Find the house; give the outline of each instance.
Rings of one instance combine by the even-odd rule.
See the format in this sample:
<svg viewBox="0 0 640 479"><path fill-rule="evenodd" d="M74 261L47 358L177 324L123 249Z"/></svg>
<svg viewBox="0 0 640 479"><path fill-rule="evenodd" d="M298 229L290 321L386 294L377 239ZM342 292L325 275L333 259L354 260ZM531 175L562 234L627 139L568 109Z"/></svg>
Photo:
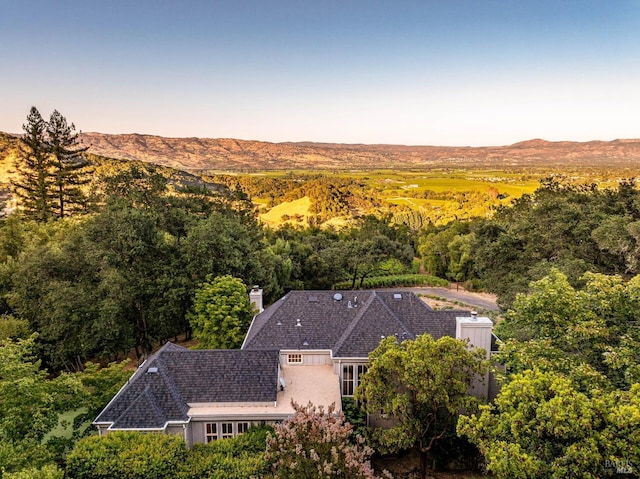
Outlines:
<svg viewBox="0 0 640 479"><path fill-rule="evenodd" d="M116 430L155 431L183 435L188 445L234 436L243 432L253 423L278 423L293 414L292 401L328 406L333 403L340 407L342 397L352 397L367 366L368 355L384 337L393 336L400 341L428 333L436 339L446 336L468 339L470 344L490 351L492 343L492 321L464 311L443 310L435 311L414 294L407 291L292 291L255 316L240 350L188 350L171 343L166 344L143 364L94 421L101 434ZM476 395L486 398L489 394L487 377L470 385ZM259 312L262 308L261 292L255 287L250 296Z"/></svg>

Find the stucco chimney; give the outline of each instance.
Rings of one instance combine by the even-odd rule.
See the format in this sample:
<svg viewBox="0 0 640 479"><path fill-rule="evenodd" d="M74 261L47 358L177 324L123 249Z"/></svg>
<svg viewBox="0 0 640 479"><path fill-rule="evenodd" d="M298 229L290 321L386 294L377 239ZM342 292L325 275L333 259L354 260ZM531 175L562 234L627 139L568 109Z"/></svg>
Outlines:
<svg viewBox="0 0 640 479"><path fill-rule="evenodd" d="M481 317L472 311L471 316L465 317L456 317L456 339L469 340L469 347L483 348L486 354L486 359L489 359L491 348L492 332L493 322L488 317ZM488 371L484 378L479 378L472 382L472 394L478 397L486 400L488 398L489 384L489 375Z"/></svg>
<svg viewBox="0 0 640 479"><path fill-rule="evenodd" d="M259 288L259 286L255 284L249 294L250 301L253 306L254 310L255 310L259 313L263 311L263 290Z"/></svg>

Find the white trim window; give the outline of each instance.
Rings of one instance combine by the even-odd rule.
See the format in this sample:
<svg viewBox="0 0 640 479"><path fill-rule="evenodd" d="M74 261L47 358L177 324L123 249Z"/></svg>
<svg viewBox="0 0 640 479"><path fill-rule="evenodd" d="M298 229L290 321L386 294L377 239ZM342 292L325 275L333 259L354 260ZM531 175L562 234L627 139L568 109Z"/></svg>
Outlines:
<svg viewBox="0 0 640 479"><path fill-rule="evenodd" d="M226 439L234 437L233 423L231 422L224 422L220 424L221 433L221 437L222 439Z"/></svg>
<svg viewBox="0 0 640 479"><path fill-rule="evenodd" d="M367 366L363 364L343 364L341 373L342 395L345 396L353 396L357 387L359 386L361 376L367 371Z"/></svg>
<svg viewBox="0 0 640 479"><path fill-rule="evenodd" d="M205 442L207 443L218 440L218 427L217 423L206 423L205 426Z"/></svg>
<svg viewBox="0 0 640 479"><path fill-rule="evenodd" d="M247 432L253 422L245 421L241 421L239 422L213 422L205 423L205 442L207 443L223 439L232 438L243 433Z"/></svg>

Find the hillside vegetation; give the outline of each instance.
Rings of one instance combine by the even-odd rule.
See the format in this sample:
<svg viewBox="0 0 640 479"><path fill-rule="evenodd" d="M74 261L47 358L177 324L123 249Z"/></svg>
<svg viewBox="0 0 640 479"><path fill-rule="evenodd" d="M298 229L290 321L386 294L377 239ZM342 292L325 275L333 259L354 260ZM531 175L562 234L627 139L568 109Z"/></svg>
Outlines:
<svg viewBox="0 0 640 479"><path fill-rule="evenodd" d="M126 380L125 364L97 367L133 354L140 361L166 341L190 338L201 320L198 303L207 302L213 286L233 284L238 297L252 284L263 286L267 305L288 290L377 287L455 281L496 293L504 310L495 330L502 339L500 379L503 389L493 404L482 407L480 414L450 421L432 452L433 461L477 457L499 478L524 477L559 478L613 476L618 469L635 473L640 457L640 331L637 326L640 295L640 196L634 170L579 168L564 176L516 170L462 169L335 171L324 174L306 171L253 174L196 174L138 161L112 160L83 151L79 164L90 169L90 182L83 184L84 206L58 215L50 201L53 182L43 182L44 216L21 196L15 209L0 221L0 469L3 478L79 476L97 465L111 471L128 471L130 444L136 444L135 458L150 458L159 477L174 477L176 462L191 464L182 442L169 441L176 454L157 455L168 438L156 435L111 437L123 453L101 453L110 443L94 439L80 440L87 419L95 416ZM194 451L193 461L201 465L201 475L224 474L218 465L224 448L243 447L242 441ZM262 437L251 451L251 464L224 459L242 479L268 467ZM229 329L212 330L211 345L236 345L246 331L247 318ZM2 163L25 162L33 152L18 150L16 138L1 136ZM56 170L46 162L41 177L54 180ZM421 431L430 421L421 417L411 424ZM33 185L23 176L24 192L35 195ZM67 428L57 428L60 418L75 418ZM521 145L524 150L547 147L542 143ZM39 150L43 159L51 159L53 149ZM447 395L439 388L426 401ZM51 144L53 136L44 136L41 147ZM437 361L420 356L421 365ZM215 298L231 296L225 288ZM69 431L63 438L53 431ZM296 452L299 444L285 444Z"/></svg>

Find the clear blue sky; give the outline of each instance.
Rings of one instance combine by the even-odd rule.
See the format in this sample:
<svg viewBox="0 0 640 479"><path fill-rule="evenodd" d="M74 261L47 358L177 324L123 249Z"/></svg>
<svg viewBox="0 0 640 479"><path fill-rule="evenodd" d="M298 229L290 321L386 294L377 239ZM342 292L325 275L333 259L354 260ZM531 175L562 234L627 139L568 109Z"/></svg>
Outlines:
<svg viewBox="0 0 640 479"><path fill-rule="evenodd" d="M640 137L640 0L465 0L412 1L398 0L175 0L0 0L0 131L19 133L32 104L46 117L56 108L81 130L109 133L143 133L171 136L226 137L272 141L309 141L451 145L502 145L533 138L582 141Z"/></svg>

